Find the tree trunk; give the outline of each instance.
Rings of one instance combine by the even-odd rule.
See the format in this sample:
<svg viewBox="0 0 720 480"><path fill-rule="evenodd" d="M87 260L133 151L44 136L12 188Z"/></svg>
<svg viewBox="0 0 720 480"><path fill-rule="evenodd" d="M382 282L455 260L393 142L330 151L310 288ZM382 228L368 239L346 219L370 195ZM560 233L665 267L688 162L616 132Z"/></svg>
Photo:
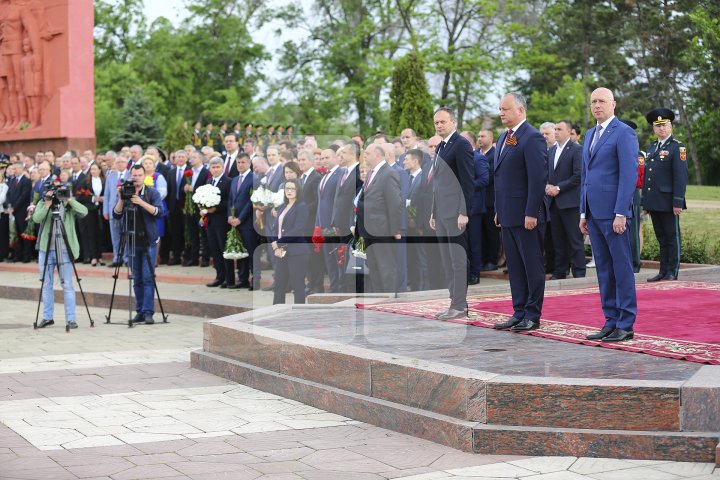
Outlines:
<svg viewBox="0 0 720 480"><path fill-rule="evenodd" d="M683 98L678 91L676 82L675 82L674 77L671 81L673 93L679 112L680 121L685 127L687 135L687 145L695 172L695 180L697 185L702 185L702 176L701 167L695 143L693 138L691 125L685 112L685 107Z"/></svg>

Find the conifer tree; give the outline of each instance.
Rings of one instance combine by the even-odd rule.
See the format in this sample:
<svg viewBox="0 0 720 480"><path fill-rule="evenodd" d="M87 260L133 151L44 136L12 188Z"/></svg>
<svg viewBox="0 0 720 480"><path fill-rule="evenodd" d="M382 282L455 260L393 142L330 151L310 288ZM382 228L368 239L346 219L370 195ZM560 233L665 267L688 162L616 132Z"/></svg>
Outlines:
<svg viewBox="0 0 720 480"><path fill-rule="evenodd" d="M394 135L399 135L402 129L410 128L416 131L419 137L426 138L434 134L432 119L433 110L431 97L429 93L424 71L424 64L419 54L415 51L412 51L399 60L392 76L391 105L388 130Z"/></svg>

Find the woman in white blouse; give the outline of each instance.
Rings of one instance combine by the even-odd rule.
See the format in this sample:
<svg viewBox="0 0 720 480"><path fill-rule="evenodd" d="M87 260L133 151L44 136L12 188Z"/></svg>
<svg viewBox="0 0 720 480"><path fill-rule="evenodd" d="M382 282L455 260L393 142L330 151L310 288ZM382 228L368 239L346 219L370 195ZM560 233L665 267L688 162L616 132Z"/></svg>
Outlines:
<svg viewBox="0 0 720 480"><path fill-rule="evenodd" d="M84 181L77 188L75 194L78 201L88 208L88 213L83 219L79 220L81 249L85 262L89 262L92 266L103 265L101 261L101 229L103 220L102 215L104 196L104 188L105 180L101 168L97 163L93 163L89 168L88 175Z"/></svg>

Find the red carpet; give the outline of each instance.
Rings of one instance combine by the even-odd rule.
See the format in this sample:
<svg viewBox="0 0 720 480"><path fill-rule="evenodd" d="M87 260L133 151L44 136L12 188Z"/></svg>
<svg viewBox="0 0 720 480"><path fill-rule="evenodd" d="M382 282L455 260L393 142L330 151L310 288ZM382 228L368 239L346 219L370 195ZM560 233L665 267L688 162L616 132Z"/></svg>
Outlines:
<svg viewBox="0 0 720 480"><path fill-rule="evenodd" d="M604 323L597 287L571 290L546 292L540 329L524 333L568 342L599 346L703 363L720 364L720 284L696 282L674 282L637 284L638 314L634 328L635 336L633 340L620 343L605 343L585 340L586 335L601 328ZM468 296L469 318L452 322L484 327L489 327L510 317L513 310L509 294ZM449 301L435 301L398 302L357 306L366 309L430 318L448 306Z"/></svg>

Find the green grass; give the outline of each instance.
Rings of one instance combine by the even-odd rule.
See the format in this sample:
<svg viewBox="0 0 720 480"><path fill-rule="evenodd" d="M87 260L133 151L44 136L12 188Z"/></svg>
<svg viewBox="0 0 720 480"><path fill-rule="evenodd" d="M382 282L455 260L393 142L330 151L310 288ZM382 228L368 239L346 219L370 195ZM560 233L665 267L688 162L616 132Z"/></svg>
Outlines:
<svg viewBox="0 0 720 480"><path fill-rule="evenodd" d="M692 209L683 211L680 221L682 236L682 246L681 261L685 263L720 264L720 203L717 208ZM643 259L657 260L659 250L653 230L652 224L650 220L643 223L645 244L641 255Z"/></svg>
<svg viewBox="0 0 720 480"><path fill-rule="evenodd" d="M686 191L686 199L692 200L715 201L720 201L720 187L714 186L704 186L688 185Z"/></svg>

